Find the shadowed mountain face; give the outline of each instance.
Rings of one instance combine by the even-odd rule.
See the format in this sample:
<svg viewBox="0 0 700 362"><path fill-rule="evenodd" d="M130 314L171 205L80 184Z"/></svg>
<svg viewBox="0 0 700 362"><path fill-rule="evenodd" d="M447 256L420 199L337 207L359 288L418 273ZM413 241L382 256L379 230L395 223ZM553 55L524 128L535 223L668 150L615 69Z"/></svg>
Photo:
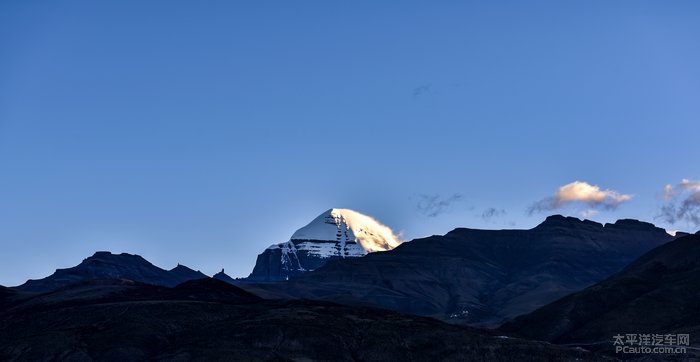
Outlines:
<svg viewBox="0 0 700 362"><path fill-rule="evenodd" d="M631 333L650 334L681 333L690 334L691 346L700 343L700 251L700 235L691 235L682 237L647 253L619 273L602 282L556 301L501 327L504 332L558 343L599 344L603 348L610 348L613 335Z"/></svg>
<svg viewBox="0 0 700 362"><path fill-rule="evenodd" d="M97 252L92 256L87 258L77 266L65 269L59 269L49 277L37 280L30 280L16 288L23 291L36 292L50 291L73 284L88 280L116 278L125 279L149 284L165 286L174 286L188 280L207 278L205 274L180 265L169 271L164 270L152 264L140 256L123 253L119 254L112 254L108 252Z"/></svg>
<svg viewBox="0 0 700 362"><path fill-rule="evenodd" d="M96 280L76 284L45 294L27 293L10 301L7 308L0 309L0 360L111 360L135 361L142 360L196 360L217 361L307 360L370 361L405 360L482 361L601 360L598 355L539 342L497 337L476 329L446 324L435 320L369 308L344 306L323 302L262 300L236 287L214 279L200 279L169 288L142 284L123 280ZM6 302L7 295L0 294L0 303Z"/></svg>
<svg viewBox="0 0 700 362"><path fill-rule="evenodd" d="M244 287L259 295L330 300L341 303L378 306L402 312L479 325L497 325L506 320L533 310L566 295L602 280L618 271L643 253L672 239L665 231L650 224L632 220L621 220L613 224L604 225L569 217L552 216L535 228L528 230L485 230L457 229L443 236L434 236L405 243L390 251L370 254L364 257L330 262L316 271L305 274L286 283L249 285Z"/></svg>
<svg viewBox="0 0 700 362"><path fill-rule="evenodd" d="M20 292L12 288L8 288L0 285L0 310L5 308L16 300L23 298L23 293Z"/></svg>

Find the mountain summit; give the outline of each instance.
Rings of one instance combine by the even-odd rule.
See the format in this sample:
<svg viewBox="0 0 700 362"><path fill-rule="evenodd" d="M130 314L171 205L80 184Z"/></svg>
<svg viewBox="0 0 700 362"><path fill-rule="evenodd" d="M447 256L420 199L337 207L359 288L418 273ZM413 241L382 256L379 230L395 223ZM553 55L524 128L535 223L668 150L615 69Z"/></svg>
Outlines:
<svg viewBox="0 0 700 362"><path fill-rule="evenodd" d="M36 280L29 280L16 288L23 291L38 292L52 291L73 284L96 279L125 279L148 284L172 287L183 282L196 279L207 278L207 276L199 271L195 271L185 266L180 265L168 271L160 268L149 262L141 256L127 253L115 254L105 251L98 251L93 255L83 260L79 265L64 269L58 269L51 275L45 278Z"/></svg>
<svg viewBox="0 0 700 362"><path fill-rule="evenodd" d="M287 242L272 245L258 256L255 268L248 279L254 281L271 281L284 280L307 271L314 270L323 265L329 260L336 258L342 259L347 258L360 257L372 252L391 250L402 243L391 229L368 216L349 209L338 209L334 208L326 211L317 217L307 225L296 231Z"/></svg>
<svg viewBox="0 0 700 362"><path fill-rule="evenodd" d="M290 240L327 241L335 241L338 247L329 253L322 253L331 256L355 256L351 254L360 254L364 255L369 252L384 251L392 249L401 243L390 228L379 223L371 217L349 209L330 209L317 217L310 223L293 234Z"/></svg>

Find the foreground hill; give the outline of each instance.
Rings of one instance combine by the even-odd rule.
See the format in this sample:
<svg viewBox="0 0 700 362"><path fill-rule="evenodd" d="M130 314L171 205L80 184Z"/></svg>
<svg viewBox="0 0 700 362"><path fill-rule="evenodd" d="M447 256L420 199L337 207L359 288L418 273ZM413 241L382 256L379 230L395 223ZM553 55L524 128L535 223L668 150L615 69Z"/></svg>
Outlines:
<svg viewBox="0 0 700 362"><path fill-rule="evenodd" d="M0 304L12 293L12 298L0 312L0 360L72 360L77 361L100 360L188 360L225 361L300 360L377 361L396 360L419 361L437 360L522 361L573 361L600 360L599 356L583 351L536 342L498 337L476 329L446 324L432 319L405 315L369 308L342 306L324 302L263 300L236 287L214 279L203 279L189 282L170 288L148 285L122 280L96 280L72 285L49 293L16 295L15 291L0 295Z"/></svg>
<svg viewBox="0 0 700 362"><path fill-rule="evenodd" d="M619 273L602 282L554 302L504 325L501 329L506 333L559 343L597 346L610 349L612 336L625 333L690 334L690 346L699 346L700 340L700 238L697 234L683 237L650 251Z"/></svg>
<svg viewBox="0 0 700 362"><path fill-rule="evenodd" d="M566 295L596 283L617 272L642 254L674 238L661 229L651 224L634 220L620 220L613 224L602 225L591 221L557 215L549 217L541 224L531 230L490 230L456 229L443 236L434 236L405 243L390 251L369 254L361 258L338 260L284 283L241 285L259 295L274 297L289 297L328 300L346 304L378 306L402 312L479 325L493 326L519 315L524 314Z"/></svg>

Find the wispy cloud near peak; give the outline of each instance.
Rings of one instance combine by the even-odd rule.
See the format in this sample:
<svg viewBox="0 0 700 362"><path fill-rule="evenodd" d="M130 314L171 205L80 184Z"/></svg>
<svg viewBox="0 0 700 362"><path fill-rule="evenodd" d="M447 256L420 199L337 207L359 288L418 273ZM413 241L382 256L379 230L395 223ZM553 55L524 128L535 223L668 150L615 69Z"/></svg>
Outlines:
<svg viewBox="0 0 700 362"><path fill-rule="evenodd" d="M664 186L664 204L661 208L661 212L659 217L669 223L673 224L684 221L696 226L700 225L700 181L696 181L688 179L684 179L676 185L668 184Z"/></svg>
<svg viewBox="0 0 700 362"><path fill-rule="evenodd" d="M456 193L450 196L444 197L440 195L421 195L416 206L421 213L429 217L436 217L448 211L453 203L463 200L463 195Z"/></svg>

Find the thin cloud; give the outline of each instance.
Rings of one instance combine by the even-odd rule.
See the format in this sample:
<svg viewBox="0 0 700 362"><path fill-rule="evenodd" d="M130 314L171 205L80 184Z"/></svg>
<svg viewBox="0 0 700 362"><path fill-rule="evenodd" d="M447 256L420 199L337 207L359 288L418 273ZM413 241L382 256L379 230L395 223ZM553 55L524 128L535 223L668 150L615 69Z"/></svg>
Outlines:
<svg viewBox="0 0 700 362"><path fill-rule="evenodd" d="M614 210L622 204L631 200L633 196L610 190L602 190L599 186L590 184L586 182L576 181L560 187L554 195L543 199L535 203L527 210L530 215L536 212L551 211L575 203L583 204L587 206L586 214L590 216L596 211L601 209L608 210Z"/></svg>
<svg viewBox="0 0 700 362"><path fill-rule="evenodd" d="M427 85L422 85L413 89L412 93L413 97L419 97L431 91L432 86L429 84L425 84Z"/></svg>
<svg viewBox="0 0 700 362"><path fill-rule="evenodd" d="M661 208L659 217L665 221L672 224L685 221L696 226L700 225L700 181L696 181L684 179L676 185L667 184L664 188L664 203Z"/></svg>
<svg viewBox="0 0 700 362"><path fill-rule="evenodd" d="M580 212L581 217L582 217L585 219L589 219L599 213L599 210L591 209L590 208Z"/></svg>
<svg viewBox="0 0 700 362"><path fill-rule="evenodd" d="M416 206L421 213L429 217L436 217L448 211L453 203L457 202L463 199L462 195L456 193L447 197L443 197L440 195L420 195L419 200Z"/></svg>
<svg viewBox="0 0 700 362"><path fill-rule="evenodd" d="M506 213L505 209L497 209L493 207L489 207L491 208L488 208L482 212L481 217L482 219L487 221L493 219L493 218L505 215Z"/></svg>

